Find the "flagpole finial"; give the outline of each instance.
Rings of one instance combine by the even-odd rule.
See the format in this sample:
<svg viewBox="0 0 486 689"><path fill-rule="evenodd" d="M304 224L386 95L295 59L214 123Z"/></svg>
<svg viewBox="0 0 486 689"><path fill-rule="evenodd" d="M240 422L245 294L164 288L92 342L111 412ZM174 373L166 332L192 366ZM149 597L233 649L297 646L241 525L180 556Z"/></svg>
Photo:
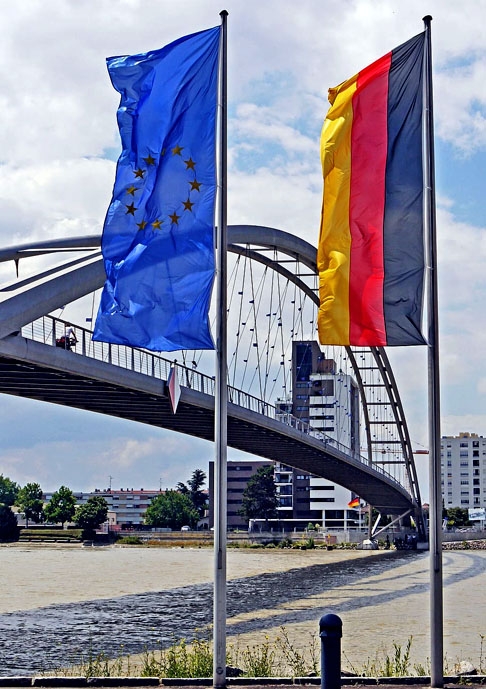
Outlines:
<svg viewBox="0 0 486 689"><path fill-rule="evenodd" d="M227 10L222 10L219 14L221 15L219 16L223 18L221 19L225 19L228 15L229 14Z"/></svg>
<svg viewBox="0 0 486 689"><path fill-rule="evenodd" d="M427 26L430 25L430 24L432 20L433 19L431 15L427 15L423 17L423 21Z"/></svg>

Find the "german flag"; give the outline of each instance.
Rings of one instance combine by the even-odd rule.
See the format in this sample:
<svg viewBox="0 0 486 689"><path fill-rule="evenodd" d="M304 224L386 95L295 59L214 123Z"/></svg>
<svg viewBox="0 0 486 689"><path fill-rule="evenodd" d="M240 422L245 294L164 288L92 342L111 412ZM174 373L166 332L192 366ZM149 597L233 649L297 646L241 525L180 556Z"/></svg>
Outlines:
<svg viewBox="0 0 486 689"><path fill-rule="evenodd" d="M360 505L360 499L359 497L355 497L349 502L348 503L348 507L353 509L359 507Z"/></svg>
<svg viewBox="0 0 486 689"><path fill-rule="evenodd" d="M318 251L318 264L320 283L319 337L321 344L371 346L400 345L416 345L425 343L421 330L425 265L423 228L422 93L425 33L421 33L395 49L338 86L329 90L330 107L322 130L321 149L324 183L322 215Z"/></svg>

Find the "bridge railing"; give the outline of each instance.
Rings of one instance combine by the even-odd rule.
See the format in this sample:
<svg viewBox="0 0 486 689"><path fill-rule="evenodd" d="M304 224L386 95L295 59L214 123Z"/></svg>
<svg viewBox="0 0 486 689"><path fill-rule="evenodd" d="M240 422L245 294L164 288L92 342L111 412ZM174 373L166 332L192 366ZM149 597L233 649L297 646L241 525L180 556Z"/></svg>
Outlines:
<svg viewBox="0 0 486 689"><path fill-rule="evenodd" d="M75 330L77 341L73 348L75 352L84 356L165 381L167 381L172 366L176 365L180 385L214 397L215 389L215 378L207 375L155 353L142 349L92 340L92 331L86 328L72 325L68 322L61 319L46 315L23 327L21 336L52 346L61 346L60 339L68 333L70 326ZM338 441L289 413L277 413L274 406L244 391L228 385L228 401L233 404L277 420L323 442L324 446L331 447L360 462L368 465L368 460L359 453L352 450ZM373 465L374 469L396 483L396 479L379 465Z"/></svg>

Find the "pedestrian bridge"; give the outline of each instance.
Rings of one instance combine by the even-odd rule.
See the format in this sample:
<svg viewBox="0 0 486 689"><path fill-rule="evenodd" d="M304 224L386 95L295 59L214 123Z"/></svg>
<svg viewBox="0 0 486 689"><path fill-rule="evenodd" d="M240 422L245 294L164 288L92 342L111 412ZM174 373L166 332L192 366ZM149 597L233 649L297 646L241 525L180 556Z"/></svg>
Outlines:
<svg viewBox="0 0 486 689"><path fill-rule="evenodd" d="M420 519L420 494L409 435L396 383L385 350L378 348L332 347L325 356L334 360L340 372L350 372L359 387L362 436L361 450L353 453L335 437L325 435L288 413L280 414L274 402L288 400L292 390L291 341L315 339L315 319L317 300L316 249L303 240L273 228L254 226L229 226L228 231L229 268L228 287L228 445L251 454L284 463L347 487L382 513L399 515L411 511ZM214 436L214 352L180 352L164 356L144 350L92 341L86 304L104 283L104 271L100 251L100 236L59 239L0 250L0 262L29 260L36 266L32 275L4 286L0 292L0 392L98 412L212 440ZM172 412L166 384L171 365L176 365L182 393L176 415ZM73 352L54 346L69 324L75 325L78 342Z"/></svg>

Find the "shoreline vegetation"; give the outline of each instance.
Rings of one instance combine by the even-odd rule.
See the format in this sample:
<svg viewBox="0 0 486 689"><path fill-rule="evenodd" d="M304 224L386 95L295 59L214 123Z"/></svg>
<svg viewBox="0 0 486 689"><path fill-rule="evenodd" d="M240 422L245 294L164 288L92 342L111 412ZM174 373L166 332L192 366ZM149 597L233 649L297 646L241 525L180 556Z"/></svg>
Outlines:
<svg viewBox="0 0 486 689"><path fill-rule="evenodd" d="M165 679L210 678L213 672L212 641L196 634L191 643L183 639L173 642L167 649L145 650L141 655L125 656L122 648L119 657L113 658L102 652L94 653L90 643L89 649L76 665L43 673L43 677L82 677L88 679L98 677L154 677ZM320 652L318 635L310 635L305 648L297 648L289 637L285 627L281 627L276 635L267 636L261 644L241 646L238 639L227 646L227 677L254 678L308 678L320 676ZM421 678L430 677L430 662L428 658L424 663L413 663L411 659L413 635L402 645L393 640L391 649L380 646L373 654L359 664L353 663L344 655L342 659L342 678L399 678L412 677ZM486 660L484 656L484 635L479 635L479 646L477 662L444 659L444 675L456 677L482 675L486 674Z"/></svg>
<svg viewBox="0 0 486 689"><path fill-rule="evenodd" d="M0 545L35 545L68 544L82 546L115 546L155 548L213 548L213 538L211 532L188 533L183 536L177 532L143 536L127 533L114 537L108 534L97 534L93 540L84 540L82 529L71 528L67 529L38 528L22 529L19 541L0 541ZM325 550L342 549L359 549L360 543L354 542L329 543L324 534L317 534L310 531L298 534L280 535L268 534L264 535L234 534L229 535L227 548L272 549L278 548L285 549L306 550L321 549ZM486 538L474 538L474 534L468 532L467 537L460 540L443 542L443 550L486 550ZM385 549L386 543L384 539L378 539L378 549ZM393 542L389 548L394 550Z"/></svg>

